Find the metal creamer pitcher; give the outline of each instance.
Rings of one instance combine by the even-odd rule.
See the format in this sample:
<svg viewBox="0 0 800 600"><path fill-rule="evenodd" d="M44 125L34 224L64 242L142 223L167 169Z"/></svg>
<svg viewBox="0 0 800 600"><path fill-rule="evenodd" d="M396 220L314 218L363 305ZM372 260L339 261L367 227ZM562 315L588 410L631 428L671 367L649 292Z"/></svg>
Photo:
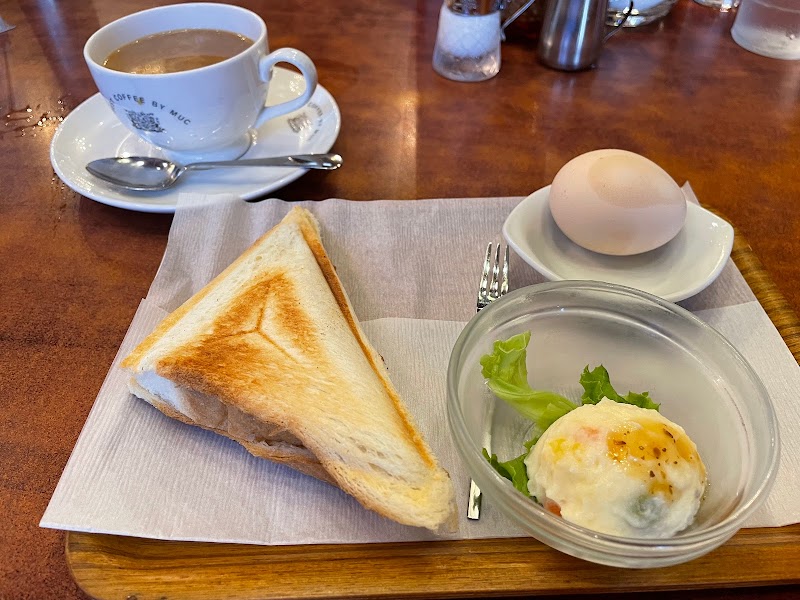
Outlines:
<svg viewBox="0 0 800 600"><path fill-rule="evenodd" d="M599 58L604 42L621 29L633 8L633 1L624 12L625 16L617 21L608 33L605 24L608 8L608 0L549 0L546 7L538 46L538 57L543 64L555 69L573 71L591 68Z"/></svg>

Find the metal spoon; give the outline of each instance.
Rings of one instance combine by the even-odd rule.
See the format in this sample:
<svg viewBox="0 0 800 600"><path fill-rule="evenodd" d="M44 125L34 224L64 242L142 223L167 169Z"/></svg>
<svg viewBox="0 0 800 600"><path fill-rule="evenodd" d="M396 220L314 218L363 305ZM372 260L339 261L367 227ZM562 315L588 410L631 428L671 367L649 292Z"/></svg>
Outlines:
<svg viewBox="0 0 800 600"><path fill-rule="evenodd" d="M254 166L267 167L298 167L308 169L335 170L342 166L343 160L339 154L312 154L225 161L203 162L180 165L165 159L148 157L126 157L106 158L93 161L86 165L87 171L100 179L118 186L133 190L142 191L162 190L171 187L185 173L190 170L208 170L213 168Z"/></svg>

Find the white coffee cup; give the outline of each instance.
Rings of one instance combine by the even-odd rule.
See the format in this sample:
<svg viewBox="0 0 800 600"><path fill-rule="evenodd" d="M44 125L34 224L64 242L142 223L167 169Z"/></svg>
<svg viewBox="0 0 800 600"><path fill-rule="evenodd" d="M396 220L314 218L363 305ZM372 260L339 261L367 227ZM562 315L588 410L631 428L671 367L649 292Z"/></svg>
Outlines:
<svg viewBox="0 0 800 600"><path fill-rule="evenodd" d="M307 55L293 48L282 48L269 53L266 24L258 15L241 7L210 3L189 3L159 7L129 15L104 26L90 37L84 48L84 57L98 89L118 118L128 129L172 158L184 161L234 159L245 153L252 142L252 130L268 120L301 108L309 101L317 85L317 74L313 63ZM218 63L197 69L165 74L135 74L116 71L102 66L109 54L124 45L148 35L180 29L208 29L229 31L251 38L255 42L241 53ZM281 61L297 66L305 81L305 90L296 98L273 106L265 107L272 67Z"/></svg>

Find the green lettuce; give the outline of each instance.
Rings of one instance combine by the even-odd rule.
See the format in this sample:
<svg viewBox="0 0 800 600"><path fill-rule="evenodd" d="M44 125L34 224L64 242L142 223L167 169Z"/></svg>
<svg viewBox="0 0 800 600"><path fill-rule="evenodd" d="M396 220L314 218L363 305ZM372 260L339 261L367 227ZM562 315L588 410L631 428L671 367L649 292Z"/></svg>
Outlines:
<svg viewBox="0 0 800 600"><path fill-rule="evenodd" d="M622 396L612 387L607 370L601 365L590 371L587 364L580 377L580 384L584 387L584 392L581 398L583 404L597 404L604 397L617 402L629 404L648 409L658 410L660 405L651 399L648 392L639 393L629 392L626 396Z"/></svg>
<svg viewBox="0 0 800 600"><path fill-rule="evenodd" d="M486 448L482 449L483 456L498 473L505 478L511 481L515 488L526 496L530 497L528 489L528 478L527 469L524 461L527 457L531 449L542 435L536 433L533 438L524 444L526 451L519 456L508 461L500 461L494 453L490 455Z"/></svg>
<svg viewBox="0 0 800 600"><path fill-rule="evenodd" d="M498 460L495 454L489 455L488 451L484 447L483 455L493 468L503 477L510 480L518 491L529 497L527 470L524 461L528 454L527 451L521 455L508 461L502 462Z"/></svg>
<svg viewBox="0 0 800 600"><path fill-rule="evenodd" d="M510 480L518 491L529 497L527 471L524 462L530 451L547 428L577 406L568 399L553 392L532 389L528 382L526 358L531 332L526 332L494 343L492 353L481 357L482 374L488 386L496 396L510 405L522 415L535 423L533 438L525 443L526 452L508 461L500 461L496 456L483 449L483 456L500 475ZM580 377L580 383L585 390L581 398L583 404L597 404L604 397L614 401L634 405L642 408L658 410L660 405L651 399L648 392L638 393L630 392L623 397L612 387L607 370L601 365L590 371L587 364Z"/></svg>
<svg viewBox="0 0 800 600"><path fill-rule="evenodd" d="M527 379L526 351L531 335L529 331L504 340L495 341L492 353L481 357L482 374L488 386L496 396L510 405L522 415L534 422L541 433L560 417L574 409L576 405L566 398L553 392L531 389Z"/></svg>

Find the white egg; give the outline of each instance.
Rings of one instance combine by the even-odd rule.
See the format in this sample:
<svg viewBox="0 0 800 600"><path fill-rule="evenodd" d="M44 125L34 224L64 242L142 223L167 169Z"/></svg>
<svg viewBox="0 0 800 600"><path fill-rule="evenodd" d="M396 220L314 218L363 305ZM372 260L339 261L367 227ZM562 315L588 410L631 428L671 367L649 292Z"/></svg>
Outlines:
<svg viewBox="0 0 800 600"><path fill-rule="evenodd" d="M672 240L683 227L687 213L686 201L681 189L665 170L645 157L624 150L604 149L583 154L567 162L554 177L549 195L549 205L554 220L563 233L575 243L591 251L611 255L631 255L653 250Z"/></svg>
<svg viewBox="0 0 800 600"><path fill-rule="evenodd" d="M682 428L664 417L657 411L603 399L596 405L582 405L557 420L538 441L525 461L531 495L548 510L571 522L602 533L628 537L662 538L672 536L692 523L699 508L706 485L706 471L695 445Z"/></svg>

